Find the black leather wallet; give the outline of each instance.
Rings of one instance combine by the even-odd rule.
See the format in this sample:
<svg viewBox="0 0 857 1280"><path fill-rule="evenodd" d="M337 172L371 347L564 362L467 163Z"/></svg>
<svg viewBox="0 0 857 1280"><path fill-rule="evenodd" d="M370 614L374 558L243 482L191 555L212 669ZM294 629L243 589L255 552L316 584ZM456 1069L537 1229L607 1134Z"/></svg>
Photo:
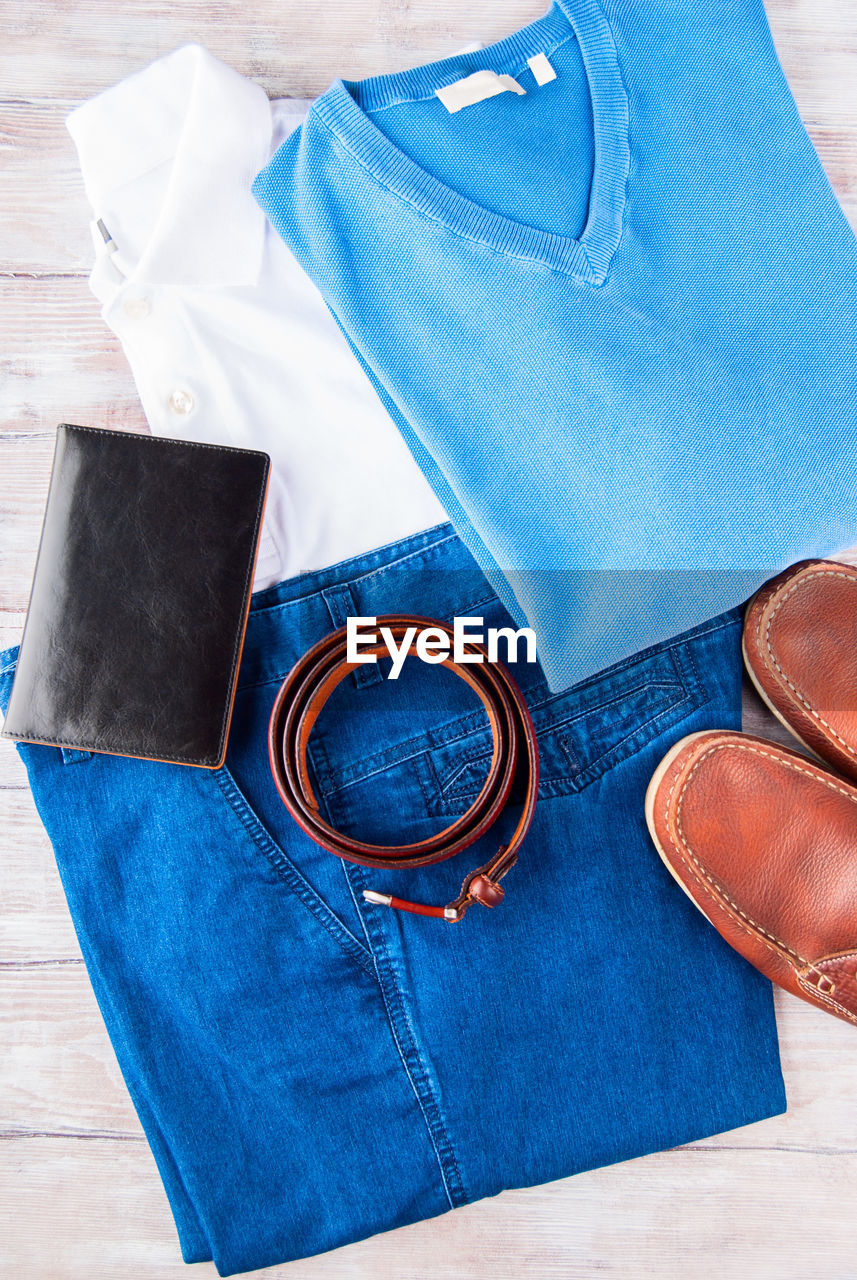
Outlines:
<svg viewBox="0 0 857 1280"><path fill-rule="evenodd" d="M213 768L223 763L249 604L270 465L265 453L201 443L63 424L58 429L49 491L27 617L2 736L17 740Z"/></svg>

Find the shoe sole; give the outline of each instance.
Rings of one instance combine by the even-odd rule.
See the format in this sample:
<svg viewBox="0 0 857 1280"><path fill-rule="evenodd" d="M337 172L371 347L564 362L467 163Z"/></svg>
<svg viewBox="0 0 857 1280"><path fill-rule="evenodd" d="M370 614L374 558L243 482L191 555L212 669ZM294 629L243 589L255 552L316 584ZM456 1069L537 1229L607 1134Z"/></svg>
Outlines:
<svg viewBox="0 0 857 1280"><path fill-rule="evenodd" d="M677 756L682 752L689 743L710 735L711 730L703 730L687 735L676 743L665 756L656 769L647 788L645 799L645 817L650 836L661 860L676 883L705 919L711 921L686 886L674 868L656 833L654 817L654 808L655 796L661 782Z"/></svg>

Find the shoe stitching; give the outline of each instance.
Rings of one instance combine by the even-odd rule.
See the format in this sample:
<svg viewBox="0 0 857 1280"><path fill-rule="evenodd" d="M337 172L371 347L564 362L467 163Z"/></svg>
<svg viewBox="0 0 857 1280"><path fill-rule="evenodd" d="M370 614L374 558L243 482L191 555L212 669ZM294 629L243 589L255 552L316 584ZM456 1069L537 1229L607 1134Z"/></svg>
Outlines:
<svg viewBox="0 0 857 1280"><path fill-rule="evenodd" d="M800 986L811 996L813 1000L818 1000L836 1010L849 1021L857 1025L857 1017L839 1002L819 991L804 979L802 975L796 974L797 980Z"/></svg>
<svg viewBox="0 0 857 1280"><path fill-rule="evenodd" d="M765 631L765 646L770 662L794 695L813 717L820 724L828 731L851 757L857 759L857 750L848 743L801 693L788 677L776 658L772 647L770 634L772 625L777 614L788 599L806 583L815 577L841 576L857 582L857 575L845 568L836 568L830 567L801 574L790 588L782 597L769 617ZM757 647L761 649L761 629L764 610L760 610L757 626Z"/></svg>
<svg viewBox="0 0 857 1280"><path fill-rule="evenodd" d="M845 951L843 952L838 952L822 957L813 964L812 968L817 968L819 965L833 961L840 962L857 959L857 951Z"/></svg>
<svg viewBox="0 0 857 1280"><path fill-rule="evenodd" d="M730 742L709 747L699 757L679 793L676 804L676 825L685 850L697 869L696 878L707 880L709 884L701 883L701 887L722 907L721 898L727 903L740 918L733 921L737 926L752 936L761 935L758 940L776 954L785 953L798 961L803 968L816 969L814 963L802 957L775 935L769 932L738 906L716 879L707 872L692 851L681 823L680 814L684 796L694 775L705 759L717 751L729 748L753 753L770 759L796 772L801 773L843 795L853 803L857 803L857 796L832 781L820 777L815 773L779 756L756 747ZM811 985L801 973L794 972L799 985L813 998L835 1010L857 1026L857 1017L840 1003ZM670 802L678 781L676 777L667 796L665 817L666 831L675 850L681 857L682 853L673 835L669 821ZM844 953L839 959L846 959L857 953Z"/></svg>
<svg viewBox="0 0 857 1280"><path fill-rule="evenodd" d="M708 747L699 757L681 789L676 802L676 826L685 852L696 868L699 876L703 877L740 918L737 922L746 931L761 935L761 939L769 948L784 952L796 960L803 967L810 967L812 962L793 950L781 939L767 930L740 908L723 887L704 867L691 848L681 823L681 812L684 796L695 774L707 757L720 750L731 749L748 752L770 759L776 763L802 774L844 796L853 803L857 804L857 795L839 785L832 779L828 780L809 770L771 752L734 742L729 742ZM682 857L682 850L675 840L669 819L670 802L679 778L675 779L666 800L665 824L671 842L677 853Z"/></svg>
<svg viewBox="0 0 857 1280"><path fill-rule="evenodd" d="M822 957L810 965L810 970L822 977L827 977L833 990L833 981L822 967L833 963L840 964L857 959L857 951L843 951ZM798 979L803 982L806 975L797 974ZM857 973L851 979L857 981ZM853 976L845 974L846 979ZM814 987L809 988L814 991L818 989ZM838 979L835 986L839 985Z"/></svg>

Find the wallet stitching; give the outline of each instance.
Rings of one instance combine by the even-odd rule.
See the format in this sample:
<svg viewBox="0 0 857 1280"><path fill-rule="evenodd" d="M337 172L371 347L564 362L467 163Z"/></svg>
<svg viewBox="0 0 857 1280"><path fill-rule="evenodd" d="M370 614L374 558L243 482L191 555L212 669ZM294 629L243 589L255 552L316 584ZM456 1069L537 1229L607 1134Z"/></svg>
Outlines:
<svg viewBox="0 0 857 1280"><path fill-rule="evenodd" d="M155 435L151 433L118 431L102 428L89 427L81 425L61 423L62 429L124 439L131 437L139 441L148 441L165 445L203 449L234 453L241 453L253 456L268 457L262 451L245 449L233 446L227 446L217 445L209 442L187 441Z"/></svg>
<svg viewBox="0 0 857 1280"><path fill-rule="evenodd" d="M129 758L152 759L161 762L171 762L204 765L220 758L223 748L226 729L232 706L232 695L247 610L247 589L251 573L255 564L255 555L249 559L243 586L244 607L241 612L240 624L234 641L232 663L228 685L229 692L220 728L217 751L213 756L193 757L185 755L163 754L156 757L133 756ZM265 457L261 451L247 450L201 442L176 440L144 433L121 432L72 424L61 424L64 430L125 438L133 436L140 440L148 440L164 444L234 453L241 453ZM103 746L96 748L87 743L63 741L57 738L38 738L31 735L11 735L4 729L1 736L18 741L106 753L124 754L121 747ZM259 531L267 488L267 483L258 501L253 533L254 549ZM265 467L266 482L270 464Z"/></svg>
<svg viewBox="0 0 857 1280"><path fill-rule="evenodd" d="M228 686L229 694L224 711L218 746L218 757L222 754L229 720L232 708L237 670L246 624L249 606L248 588L251 584L251 575L255 567L256 553L265 499L267 494L267 485L270 462L267 461L264 469L265 483L261 490L258 502L252 542L254 553L248 560L242 592L244 602L234 643L232 664Z"/></svg>
<svg viewBox="0 0 857 1280"><path fill-rule="evenodd" d="M110 745L95 747L90 744L55 738L38 738L33 736L9 733L4 729L0 735L13 741L57 747L63 747L90 752L94 754L111 754L131 759L149 760L154 762L179 763L207 765L212 757L195 757L175 755L144 756L128 755L126 747ZM221 730L220 749L223 742Z"/></svg>

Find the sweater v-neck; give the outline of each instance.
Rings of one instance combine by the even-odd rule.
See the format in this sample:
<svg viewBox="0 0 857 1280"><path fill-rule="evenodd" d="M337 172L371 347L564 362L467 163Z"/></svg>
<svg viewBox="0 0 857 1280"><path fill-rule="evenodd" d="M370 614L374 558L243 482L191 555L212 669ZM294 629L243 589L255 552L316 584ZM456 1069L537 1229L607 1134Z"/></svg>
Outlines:
<svg viewBox="0 0 857 1280"><path fill-rule="evenodd" d="M597 0L557 0L547 14L514 34L486 48L397 74L383 75L358 82L336 81L312 108L318 118L376 181L426 216L445 225L450 231L508 257L536 262L596 285L603 283L621 237L630 159L628 103L611 28ZM431 175L388 138L370 119L370 112L430 95L473 71L485 69L513 75L534 55L550 50L572 36L577 40L584 60L592 107L595 151L587 218L579 239L519 222L480 204Z"/></svg>

